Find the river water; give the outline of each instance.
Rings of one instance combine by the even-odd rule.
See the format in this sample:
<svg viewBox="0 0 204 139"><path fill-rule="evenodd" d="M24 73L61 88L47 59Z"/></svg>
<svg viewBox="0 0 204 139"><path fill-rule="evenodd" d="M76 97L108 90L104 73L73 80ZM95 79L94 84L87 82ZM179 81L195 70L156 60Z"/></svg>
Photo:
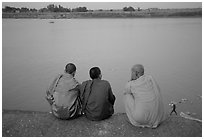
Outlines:
<svg viewBox="0 0 204 139"><path fill-rule="evenodd" d="M47 19L2 19L2 109L36 110L34 111L49 111L49 106L44 98L46 89L58 73L63 72L65 65L70 62L76 63L77 69L76 79L80 82L89 79L88 71L93 66L99 66L102 71L103 79L108 80L116 97L115 112L125 112L122 97L124 87L126 83L130 78L130 70L133 65L139 63L144 65L146 74L151 74L156 80L160 86L163 97L166 110L170 112L170 106L168 105L172 100L178 102L183 98L189 100L184 103L178 104L178 111L194 113L194 117L202 118L202 115L202 81L202 18L141 18L137 19L59 19L55 20ZM53 20L55 23L48 23Z"/></svg>

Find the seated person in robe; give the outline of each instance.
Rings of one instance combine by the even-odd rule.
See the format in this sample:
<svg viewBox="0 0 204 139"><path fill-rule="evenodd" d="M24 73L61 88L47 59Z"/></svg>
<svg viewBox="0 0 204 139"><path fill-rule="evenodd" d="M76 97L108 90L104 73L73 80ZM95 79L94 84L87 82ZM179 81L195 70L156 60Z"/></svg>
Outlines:
<svg viewBox="0 0 204 139"><path fill-rule="evenodd" d="M91 120L96 121L102 120L110 117L114 112L114 107L115 97L112 92L111 86L109 82L101 79L102 77L100 69L98 67L94 67L90 69L89 73L92 80L88 80L83 82L80 88L83 111L86 117Z"/></svg>
<svg viewBox="0 0 204 139"><path fill-rule="evenodd" d="M131 72L131 79L126 85L124 93L124 101L126 113L129 120L132 125L140 127L148 127L155 128L163 121L164 121L166 116L163 105L162 98L159 87L153 77L149 75L144 75L144 68L142 65L138 64L132 67Z"/></svg>
<svg viewBox="0 0 204 139"><path fill-rule="evenodd" d="M48 93L47 94L46 98L51 106L51 110L53 115L58 118L63 119L69 119L77 117L81 115L82 113L82 106L79 94L79 85L78 81L74 78L76 71L76 67L74 64L70 63L66 65L64 73L57 76L52 83L46 93Z"/></svg>

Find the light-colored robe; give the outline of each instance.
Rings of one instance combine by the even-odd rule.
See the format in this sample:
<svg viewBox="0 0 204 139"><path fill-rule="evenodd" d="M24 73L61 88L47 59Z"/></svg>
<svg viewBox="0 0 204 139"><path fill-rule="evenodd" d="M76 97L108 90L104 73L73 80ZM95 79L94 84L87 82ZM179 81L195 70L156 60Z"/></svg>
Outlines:
<svg viewBox="0 0 204 139"><path fill-rule="evenodd" d="M126 85L124 93L124 100L126 113L130 122L135 126L156 128L162 121L164 121L166 116L163 105L162 98L159 87L153 78L149 75L144 75L140 77L137 80L129 81Z"/></svg>
<svg viewBox="0 0 204 139"><path fill-rule="evenodd" d="M72 75L65 73L63 74L61 74L55 78L49 89L47 91L47 95L46 97L51 106L52 112L56 117L63 119L69 119L78 116L82 114L82 107L79 94L79 89L77 90L76 88L79 84Z"/></svg>

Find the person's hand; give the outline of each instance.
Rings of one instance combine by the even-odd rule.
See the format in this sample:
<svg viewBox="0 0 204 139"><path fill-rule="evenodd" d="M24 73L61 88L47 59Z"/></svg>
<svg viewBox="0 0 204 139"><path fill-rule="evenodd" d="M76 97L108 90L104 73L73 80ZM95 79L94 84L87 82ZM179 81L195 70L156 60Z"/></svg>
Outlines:
<svg viewBox="0 0 204 139"><path fill-rule="evenodd" d="M54 97L51 95L49 95L45 97L49 104L52 105L54 102Z"/></svg>

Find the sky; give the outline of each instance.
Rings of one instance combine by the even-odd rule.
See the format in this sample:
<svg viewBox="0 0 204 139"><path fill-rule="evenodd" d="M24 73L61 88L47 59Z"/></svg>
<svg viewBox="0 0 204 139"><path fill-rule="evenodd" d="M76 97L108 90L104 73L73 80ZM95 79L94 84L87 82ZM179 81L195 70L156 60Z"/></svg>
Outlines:
<svg viewBox="0 0 204 139"><path fill-rule="evenodd" d="M104 1L97 2L99 1L89 1L83 2L79 1L73 2L70 1L66 2L55 2L49 1L41 2L37 1L21 2L18 1L10 2L2 0L2 8L6 7L4 6L9 6L18 8L25 7L30 8L34 8L38 9L47 7L47 5L51 4L60 5L64 7L65 8L75 8L80 6L83 7L83 6L87 7L87 9L95 10L98 9L121 9L124 7L131 6L135 8L139 7L143 9L152 8L164 8L162 9L171 8L201 8L202 6L202 2L196 1L198 2L183 2L185 1L177 2L170 2L172 1L166 2L145 2L133 1L129 2L121 1L114 1L110 2Z"/></svg>

